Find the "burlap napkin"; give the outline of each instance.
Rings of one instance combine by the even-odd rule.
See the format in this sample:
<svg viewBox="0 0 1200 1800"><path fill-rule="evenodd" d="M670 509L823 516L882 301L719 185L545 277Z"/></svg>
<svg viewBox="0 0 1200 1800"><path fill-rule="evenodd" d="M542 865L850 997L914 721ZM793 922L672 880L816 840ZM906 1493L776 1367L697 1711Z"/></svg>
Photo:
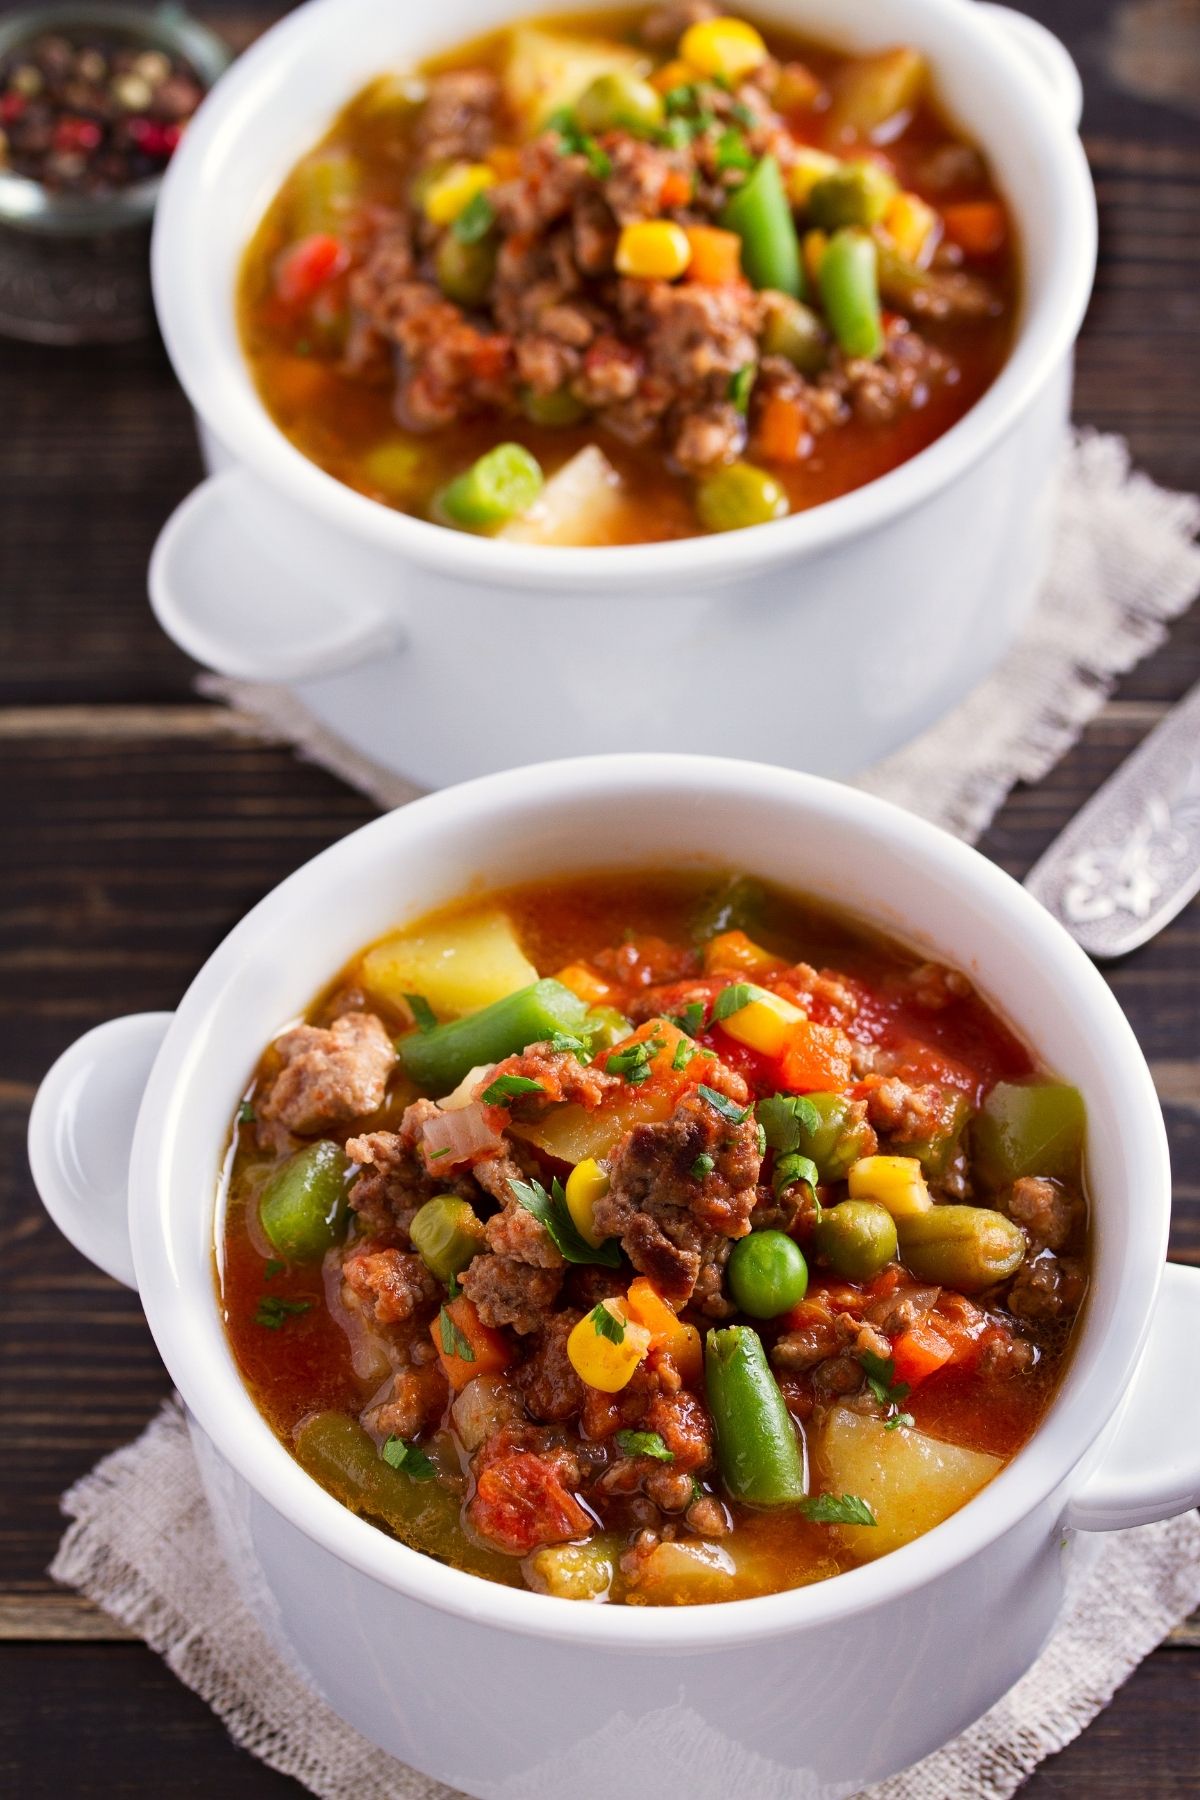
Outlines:
<svg viewBox="0 0 1200 1800"><path fill-rule="evenodd" d="M1066 454L1054 564L1035 618L1006 662L944 721L869 773L863 784L971 839L979 834L1014 783L1044 774L1101 704L1114 679L1154 647L1200 587L1200 500L1164 491L1130 469L1124 445L1114 437L1076 437ZM82 1591L162 1654L180 1679L209 1702L238 1743L327 1800L454 1800L451 1792L374 1749L326 1708L273 1650L241 1602L219 1555L179 1405L170 1402L136 1443L110 1456L63 1498L70 1525L50 1573ZM1037 1664L980 1722L926 1761L870 1791L874 1800L1004 1800L1044 1758L1076 1737L1137 1665L1200 1601L1200 1518L1192 1514L1164 1524L1087 1540L1061 1625ZM203 688L234 705L246 729L284 739L390 807L413 797L410 783L358 755L321 728L291 691L206 679Z"/></svg>

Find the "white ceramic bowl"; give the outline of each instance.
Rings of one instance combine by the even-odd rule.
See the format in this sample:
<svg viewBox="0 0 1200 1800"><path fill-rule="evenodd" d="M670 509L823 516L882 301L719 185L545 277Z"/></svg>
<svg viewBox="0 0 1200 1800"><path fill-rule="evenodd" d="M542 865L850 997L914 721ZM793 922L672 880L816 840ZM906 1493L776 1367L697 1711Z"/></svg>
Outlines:
<svg viewBox="0 0 1200 1800"><path fill-rule="evenodd" d="M497 1800L607 1800L615 1782L628 1800L838 1800L918 1758L981 1714L1030 1664L1052 1627L1089 1532L1164 1517L1200 1500L1192 1351L1200 1321L1200 1271L1163 1267L1171 1198L1164 1128L1147 1067L1108 986L1060 927L1013 881L970 849L885 803L816 778L721 759L651 756L582 759L492 776L411 804L335 844L270 894L213 954L174 1014L130 1017L90 1033L59 1061L39 1092L31 1124L31 1163L46 1206L83 1253L137 1288L157 1344L183 1397L226 1554L256 1617L335 1709L377 1744L468 1794ZM1090 1294L1063 1384L1032 1443L962 1512L899 1552L819 1585L763 1598L685 1609L596 1608L493 1585L423 1557L351 1515L307 1477L269 1430L240 1382L222 1330L213 1286L213 1204L231 1115L264 1043L368 940L468 888L606 867L677 866L699 861L748 870L854 912L965 969L1049 1065L1079 1083L1088 1104L1094 1263Z"/></svg>
<svg viewBox="0 0 1200 1800"><path fill-rule="evenodd" d="M162 534L150 567L150 595L164 629L203 663L229 676L301 684L306 705L364 752L429 786L511 764L527 755L528 732L514 729L514 694L534 694L533 718L562 723L572 750L691 749L764 757L838 775L866 765L938 717L995 664L1025 616L1045 566L1069 397L1071 352L1091 286L1095 254L1095 203L1079 137L1080 82L1066 51L1042 26L1005 8L953 0L756 0L756 11L854 50L911 42L930 56L945 103L984 147L1017 219L1026 285L1016 344L1002 374L971 412L929 448L878 481L812 511L750 531L647 546L576 549L520 546L459 534L395 512L336 482L286 441L260 403L238 346L232 294L241 253L282 178L360 85L386 67L413 62L510 19L515 0L445 0L435 8L378 5L377 0L312 0L266 34L215 88L172 163L158 211L153 256L155 300L171 360L199 416L213 477L186 500Z"/></svg>

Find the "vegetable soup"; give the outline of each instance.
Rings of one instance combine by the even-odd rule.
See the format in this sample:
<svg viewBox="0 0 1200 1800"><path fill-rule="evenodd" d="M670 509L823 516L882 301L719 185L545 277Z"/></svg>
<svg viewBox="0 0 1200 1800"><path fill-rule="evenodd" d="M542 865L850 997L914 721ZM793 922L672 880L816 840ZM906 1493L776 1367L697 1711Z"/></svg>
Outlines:
<svg viewBox="0 0 1200 1800"><path fill-rule="evenodd" d="M261 397L280 429L323 469L382 503L451 527L535 544L639 543L760 524L853 490L913 456L958 421L993 381L1010 348L1019 290L1011 221L982 154L939 110L932 71L911 48L852 57L686 0L649 10L515 24L408 73L387 72L355 97L282 185L245 255L238 296L242 340Z"/></svg>
<svg viewBox="0 0 1200 1800"><path fill-rule="evenodd" d="M1085 1118L1078 1091L1049 1075L959 973L744 876L606 875L512 889L432 915L371 946L264 1052L233 1125L218 1240L219 1295L233 1353L259 1409L305 1470L347 1506L417 1550L491 1579L589 1603L688 1604L774 1592L828 1578L921 1536L972 1498L1028 1440L1052 1398L1086 1286Z"/></svg>

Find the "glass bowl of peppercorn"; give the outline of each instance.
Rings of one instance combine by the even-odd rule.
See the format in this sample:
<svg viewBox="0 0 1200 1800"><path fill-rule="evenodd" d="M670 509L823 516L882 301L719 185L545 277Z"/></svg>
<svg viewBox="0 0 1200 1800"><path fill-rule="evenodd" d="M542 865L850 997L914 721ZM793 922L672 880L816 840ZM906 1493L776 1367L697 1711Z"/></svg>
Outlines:
<svg viewBox="0 0 1200 1800"><path fill-rule="evenodd" d="M148 270L149 231L162 174L199 103L230 60L222 40L172 5L146 11L105 4L57 4L12 14L0 20L0 334L46 343L116 342L140 337L153 323Z"/></svg>

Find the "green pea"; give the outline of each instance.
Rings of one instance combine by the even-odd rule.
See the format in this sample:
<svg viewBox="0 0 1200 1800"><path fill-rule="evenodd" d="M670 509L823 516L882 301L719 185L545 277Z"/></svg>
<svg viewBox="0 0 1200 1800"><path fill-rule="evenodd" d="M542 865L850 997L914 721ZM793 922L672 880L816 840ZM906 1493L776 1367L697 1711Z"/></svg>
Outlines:
<svg viewBox="0 0 1200 1800"><path fill-rule="evenodd" d="M889 203L897 191L897 184L891 175L872 162L856 161L844 163L814 184L808 196L807 208L812 224L828 232L845 226L869 227L881 221Z"/></svg>
<svg viewBox="0 0 1200 1800"><path fill-rule="evenodd" d="M575 122L585 133L600 133L610 130L649 131L663 124L666 108L660 94L646 82L626 72L612 72L597 76L584 91L574 106Z"/></svg>
<svg viewBox="0 0 1200 1800"><path fill-rule="evenodd" d="M836 1273L849 1280L869 1280L880 1272L897 1255L897 1232L895 1222L884 1207L869 1201L847 1200L833 1207L824 1209L816 1227L815 1239L818 1252Z"/></svg>
<svg viewBox="0 0 1200 1800"><path fill-rule="evenodd" d="M259 1220L274 1249L290 1261L307 1262L318 1260L344 1232L348 1211L346 1177L352 1166L344 1151L332 1141L321 1140L295 1153L269 1180L259 1201Z"/></svg>
<svg viewBox="0 0 1200 1800"><path fill-rule="evenodd" d="M764 328L761 344L764 353L784 357L805 375L816 375L826 366L828 359L828 337L817 315L806 305L789 297L777 296Z"/></svg>
<svg viewBox="0 0 1200 1800"><path fill-rule="evenodd" d="M741 1311L754 1318L769 1319L787 1311L804 1297L808 1282L808 1269L803 1253L792 1239L776 1229L752 1232L735 1243L726 1269L731 1295Z"/></svg>
<svg viewBox="0 0 1200 1800"><path fill-rule="evenodd" d="M924 1212L903 1217L898 1221L900 1259L906 1268L920 1280L936 1283L968 1293L979 1292L1012 1275L1026 1256L1026 1240L1019 1226L1002 1214L987 1208L943 1203Z"/></svg>
<svg viewBox="0 0 1200 1800"><path fill-rule="evenodd" d="M702 480L697 490L696 510L700 523L709 531L722 532L766 523L784 516L789 510L787 498L780 484L764 471L744 462L735 462L719 469Z"/></svg>
<svg viewBox="0 0 1200 1800"><path fill-rule="evenodd" d="M410 1237L413 1245L429 1270L438 1280L448 1281L463 1270L487 1246L482 1225L467 1200L451 1195L441 1195L429 1200L419 1208L410 1225Z"/></svg>
<svg viewBox="0 0 1200 1800"><path fill-rule="evenodd" d="M438 285L447 298L465 307L479 306L485 301L490 290L496 267L496 249L494 244L486 239L473 242L464 242L450 230L442 238L435 256L435 272Z"/></svg>

